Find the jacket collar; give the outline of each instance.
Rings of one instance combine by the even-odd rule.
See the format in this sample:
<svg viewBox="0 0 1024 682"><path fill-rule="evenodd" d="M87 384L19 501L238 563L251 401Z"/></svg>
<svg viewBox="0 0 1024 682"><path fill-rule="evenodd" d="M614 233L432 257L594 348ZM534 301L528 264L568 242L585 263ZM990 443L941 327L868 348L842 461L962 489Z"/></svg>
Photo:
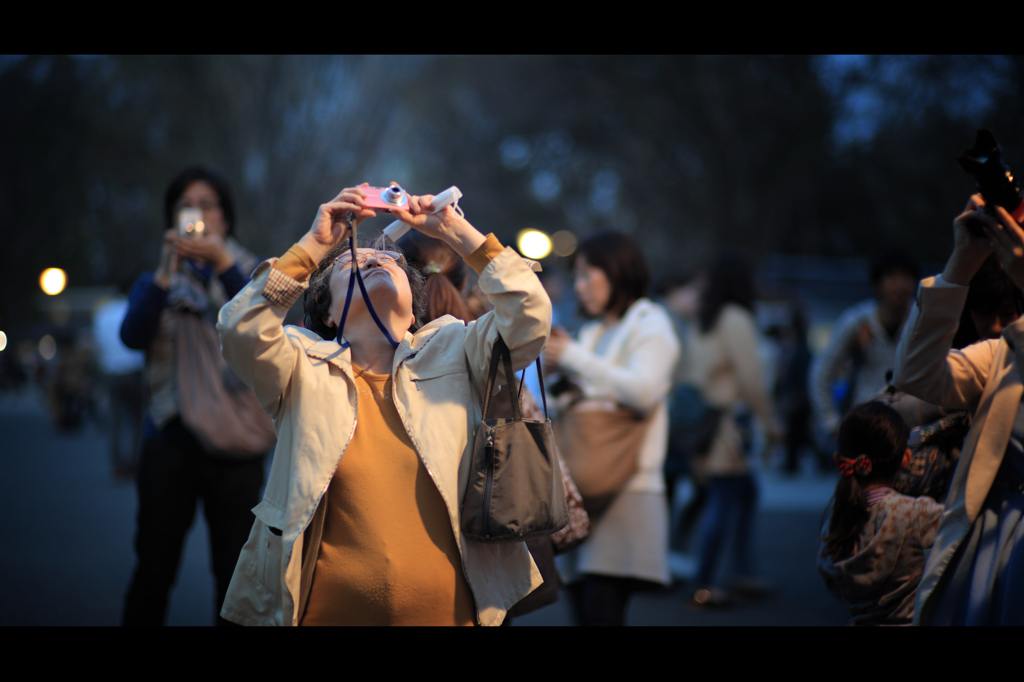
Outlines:
<svg viewBox="0 0 1024 682"><path fill-rule="evenodd" d="M334 340L325 340L310 330L299 327L293 327L294 332L304 347L307 356L323 360L335 366L346 373L351 374L351 349L347 345L343 347ZM396 348L393 371L402 363L415 356L428 345L442 327L460 321L450 316L444 316L423 326L414 334L407 331L401 343Z"/></svg>

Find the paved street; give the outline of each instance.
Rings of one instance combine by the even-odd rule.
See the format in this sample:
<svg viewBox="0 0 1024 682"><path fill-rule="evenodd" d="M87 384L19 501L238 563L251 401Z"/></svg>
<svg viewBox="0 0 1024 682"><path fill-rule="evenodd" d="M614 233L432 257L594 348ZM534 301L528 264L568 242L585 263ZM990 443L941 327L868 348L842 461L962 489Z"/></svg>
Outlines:
<svg viewBox="0 0 1024 682"><path fill-rule="evenodd" d="M8 527L0 542L0 577L9 588L0 597L0 625L115 625L119 622L122 598L133 566L132 538L136 500L132 484L115 482L110 472L105 435L94 423L71 435L56 434L38 396L0 396L0 507ZM821 512L830 495L835 481L806 474L790 480L770 472L761 474L761 500L754 553L765 577L777 587L776 593L765 601L722 611L691 611L684 582L669 590L636 596L629 611L630 625L844 625L847 614L826 591L813 563ZM173 625L209 625L213 619L213 584L201 511L197 511L197 518L187 544L178 581L170 602L169 623ZM573 624L566 595L558 603L516 620L515 626ZM682 576L692 567L691 557L675 556L673 565Z"/></svg>

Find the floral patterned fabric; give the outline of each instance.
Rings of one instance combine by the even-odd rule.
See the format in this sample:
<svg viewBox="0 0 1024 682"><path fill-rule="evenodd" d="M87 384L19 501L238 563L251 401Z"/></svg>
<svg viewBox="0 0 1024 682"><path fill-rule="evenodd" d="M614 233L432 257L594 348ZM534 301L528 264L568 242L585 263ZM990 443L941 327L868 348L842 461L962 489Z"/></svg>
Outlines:
<svg viewBox="0 0 1024 682"><path fill-rule="evenodd" d="M925 566L925 553L934 543L943 507L928 496L915 498L891 491L869 506L869 516L851 556L835 562L825 554L824 540L819 544L818 568L830 592L839 599L851 614L851 625L911 625L916 592ZM822 529L822 538L826 537L831 519L827 518Z"/></svg>

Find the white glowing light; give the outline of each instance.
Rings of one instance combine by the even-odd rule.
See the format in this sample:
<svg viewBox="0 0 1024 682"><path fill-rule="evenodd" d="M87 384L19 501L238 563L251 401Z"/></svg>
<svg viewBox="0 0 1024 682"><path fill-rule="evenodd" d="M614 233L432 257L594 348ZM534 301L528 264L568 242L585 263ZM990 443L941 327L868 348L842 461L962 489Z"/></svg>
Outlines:
<svg viewBox="0 0 1024 682"><path fill-rule="evenodd" d="M38 350L41 357L45 360L51 360L56 354L56 344L54 338L50 335L46 335L40 339L38 346Z"/></svg>
<svg viewBox="0 0 1024 682"><path fill-rule="evenodd" d="M539 260L544 258L550 254L552 247L551 239L544 233L538 230L530 229L526 229L519 233L517 242L520 252L528 258Z"/></svg>
<svg viewBox="0 0 1024 682"><path fill-rule="evenodd" d="M63 291L67 281L65 272L58 268L49 268L44 270L40 277L40 285L43 291L49 295L57 295Z"/></svg>
<svg viewBox="0 0 1024 682"><path fill-rule="evenodd" d="M5 333L0 330L0 351L2 351L6 348L7 344L7 337Z"/></svg>

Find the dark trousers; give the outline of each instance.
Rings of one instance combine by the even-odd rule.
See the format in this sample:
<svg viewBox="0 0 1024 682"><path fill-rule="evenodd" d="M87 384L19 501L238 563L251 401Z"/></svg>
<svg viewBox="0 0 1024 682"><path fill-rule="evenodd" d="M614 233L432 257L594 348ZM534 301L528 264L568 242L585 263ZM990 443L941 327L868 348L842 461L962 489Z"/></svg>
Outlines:
<svg viewBox="0 0 1024 682"><path fill-rule="evenodd" d="M180 427L173 438L145 439L142 446L137 477L138 509L135 545L137 561L124 604L123 625L165 625L169 594L178 573L184 543L195 516L197 502L201 499L209 531L211 561L216 583L215 619L218 624L227 624L219 615L241 549L247 540L254 521L251 510L258 502L263 480L263 456L245 460L218 459L209 456L191 434Z"/></svg>
<svg viewBox="0 0 1024 682"><path fill-rule="evenodd" d="M626 626L626 614L630 598L635 592L653 589L655 585L646 581L625 577L590 574L582 574L581 579L569 586L569 591L572 596L574 609L578 624L582 626Z"/></svg>
<svg viewBox="0 0 1024 682"><path fill-rule="evenodd" d="M696 580L699 585L709 585L714 583L715 568L729 541L734 543L735 575L750 576L752 572L750 553L751 532L757 499L757 486L750 473L737 476L710 477L708 499L701 530L699 567Z"/></svg>

